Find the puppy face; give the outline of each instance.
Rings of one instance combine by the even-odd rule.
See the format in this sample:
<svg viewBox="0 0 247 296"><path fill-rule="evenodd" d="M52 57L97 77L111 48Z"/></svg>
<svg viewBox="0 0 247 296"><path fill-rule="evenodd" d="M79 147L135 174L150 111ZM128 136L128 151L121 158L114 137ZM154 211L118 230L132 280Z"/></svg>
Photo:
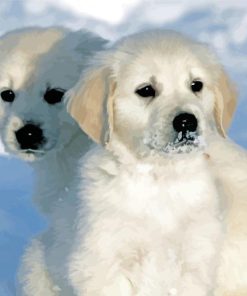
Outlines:
<svg viewBox="0 0 247 296"><path fill-rule="evenodd" d="M71 99L69 109L73 117L79 122L81 126L94 140L102 142L106 133L109 135L109 141L119 141L137 154L142 155L151 151L160 152L171 151L167 148L180 148L185 145L190 147L199 145L199 137L205 135L208 129L215 130L225 137L225 128L229 125L235 106L235 94L221 67L217 62L214 56L203 46L174 33L158 31L160 32L150 32L134 35L125 39L119 43L109 52L100 57L99 67L90 71L85 82L81 82L71 93ZM97 120L85 119L85 114L80 113L82 109L88 109L91 117L93 111Z"/></svg>
<svg viewBox="0 0 247 296"><path fill-rule="evenodd" d="M2 46L4 49L0 57L0 101L2 113L1 117L1 133L6 149L10 152L26 160L32 161L44 156L49 152L56 151L62 148L72 141L78 131L78 126L65 110L64 103L64 93L73 86L79 77L84 63L86 63L90 53L100 47L103 42L101 39L90 34L81 32L73 33L60 29L41 29L37 31L32 30L14 34L13 38L8 36L2 40ZM50 46L46 46L40 53L40 47L50 42ZM50 32L55 32L50 38Z"/></svg>

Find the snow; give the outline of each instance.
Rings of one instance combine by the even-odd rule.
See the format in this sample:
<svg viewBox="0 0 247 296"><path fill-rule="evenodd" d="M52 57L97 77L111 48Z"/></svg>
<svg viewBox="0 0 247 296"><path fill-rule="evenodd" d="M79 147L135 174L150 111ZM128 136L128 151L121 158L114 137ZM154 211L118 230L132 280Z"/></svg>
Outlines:
<svg viewBox="0 0 247 296"><path fill-rule="evenodd" d="M30 202L30 198L32 190L33 178L33 174L31 168L25 163L9 157L1 157L0 160L0 238L0 296L14 295L14 283L17 269L21 255L31 236L32 236L42 230L45 225L45 221L41 217Z"/></svg>
<svg viewBox="0 0 247 296"><path fill-rule="evenodd" d="M195 151L199 151L197 150L203 151L206 146L206 144L205 140L203 136L199 136L196 132L191 132L187 131L185 136L182 131L178 133L177 137L174 142L169 143L164 147L162 148L162 152L169 155L173 154L188 153Z"/></svg>
<svg viewBox="0 0 247 296"><path fill-rule="evenodd" d="M247 134L246 130L247 104L246 98L247 88L247 4L245 0L217 1L196 1L192 0L166 1L156 0L152 1L144 0L92 0L88 1L70 0L9 0L0 2L0 34L13 29L25 26L42 26L59 25L68 26L73 29L84 27L99 33L104 37L113 40L124 35L148 28L161 27L177 30L209 44L217 51L219 57L238 87L240 96L239 106L232 126L230 130L230 136L242 146L247 147ZM0 142L0 265L0 296L15 296L14 285L17 267L24 248L28 241L45 226L45 222L33 206L30 199L32 190L33 178L33 173L30 167L24 163L6 155Z"/></svg>
<svg viewBox="0 0 247 296"><path fill-rule="evenodd" d="M0 140L0 155L7 155L7 153L6 153L3 145Z"/></svg>

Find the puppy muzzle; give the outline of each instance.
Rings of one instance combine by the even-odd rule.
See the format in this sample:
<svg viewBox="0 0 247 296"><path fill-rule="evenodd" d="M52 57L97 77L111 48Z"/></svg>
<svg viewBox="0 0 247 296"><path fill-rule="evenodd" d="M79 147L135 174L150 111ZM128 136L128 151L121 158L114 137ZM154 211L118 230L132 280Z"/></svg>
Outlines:
<svg viewBox="0 0 247 296"><path fill-rule="evenodd" d="M19 149L28 153L37 153L43 146L46 142L46 139L43 133L42 129L39 125L32 122L28 122L15 132L15 134L16 140L19 146Z"/></svg>
<svg viewBox="0 0 247 296"><path fill-rule="evenodd" d="M188 153L204 146L204 143L201 130L199 127L201 119L197 115L191 112L182 111L178 113L173 117L172 125L173 131L173 140L168 143L163 149L164 152L169 153L173 152L178 153Z"/></svg>

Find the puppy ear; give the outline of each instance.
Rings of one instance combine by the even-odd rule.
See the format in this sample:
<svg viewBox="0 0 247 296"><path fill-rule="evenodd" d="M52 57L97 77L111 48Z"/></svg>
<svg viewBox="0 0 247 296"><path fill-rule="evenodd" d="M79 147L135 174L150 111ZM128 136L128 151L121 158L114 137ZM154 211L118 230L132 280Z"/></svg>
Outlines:
<svg viewBox="0 0 247 296"><path fill-rule="evenodd" d="M217 85L214 90L215 94L215 105L214 114L217 127L218 130L220 134L224 137L226 137L227 132L226 132L230 125L236 108L237 100L237 93L235 88L223 70L222 70L219 77Z"/></svg>
<svg viewBox="0 0 247 296"><path fill-rule="evenodd" d="M69 92L69 98L68 111L77 122L85 133L89 135L95 142L105 144L109 141L113 128L113 96L115 88L115 84L110 76L110 70L107 68L98 68L100 69L95 69L83 76L87 77L83 79Z"/></svg>

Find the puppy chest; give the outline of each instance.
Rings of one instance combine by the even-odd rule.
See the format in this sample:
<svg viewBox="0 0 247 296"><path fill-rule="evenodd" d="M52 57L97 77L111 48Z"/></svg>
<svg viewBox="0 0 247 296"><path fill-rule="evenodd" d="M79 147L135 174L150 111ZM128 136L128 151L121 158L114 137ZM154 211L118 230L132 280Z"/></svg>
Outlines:
<svg viewBox="0 0 247 296"><path fill-rule="evenodd" d="M188 216L188 213L194 210L199 210L206 206L216 207L216 193L214 189L214 185L210 177L203 173L197 173L180 170L178 171L169 169L160 171L146 170L137 168L130 173L123 174L119 176L118 184L118 188L115 192L122 210L124 209L129 213L140 216L146 216L163 224L169 223L174 223L185 216Z"/></svg>

